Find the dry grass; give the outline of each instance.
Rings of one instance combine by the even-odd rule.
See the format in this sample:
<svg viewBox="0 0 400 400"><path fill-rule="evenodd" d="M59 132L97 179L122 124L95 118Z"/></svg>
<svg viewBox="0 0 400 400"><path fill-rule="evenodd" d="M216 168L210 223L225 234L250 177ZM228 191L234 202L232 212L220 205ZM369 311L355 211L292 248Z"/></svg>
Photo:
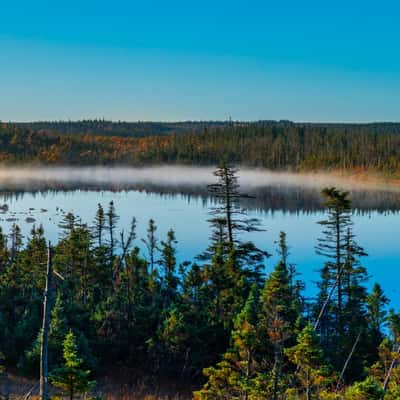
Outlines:
<svg viewBox="0 0 400 400"><path fill-rule="evenodd" d="M139 376L132 371L124 371L114 372L113 376L109 376L99 379L95 391L85 398L96 396L104 400L190 400L192 389L189 384L180 384L165 380L153 381L155 380L145 379ZM0 383L0 400L4 398L1 394L9 393L8 400L22 400L28 392L32 390L31 400L39 399L38 386L36 381L9 374L7 381ZM50 396L58 396L57 390L53 388L50 392Z"/></svg>

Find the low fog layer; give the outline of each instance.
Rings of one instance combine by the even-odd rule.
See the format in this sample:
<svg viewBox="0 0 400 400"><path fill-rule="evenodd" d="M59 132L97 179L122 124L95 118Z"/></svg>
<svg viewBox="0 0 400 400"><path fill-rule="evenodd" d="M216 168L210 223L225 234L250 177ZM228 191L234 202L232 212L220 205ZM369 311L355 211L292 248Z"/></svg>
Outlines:
<svg viewBox="0 0 400 400"><path fill-rule="evenodd" d="M108 167L51 167L29 168L0 168L0 189L29 189L36 186L49 189L63 185L102 186L107 187L111 185L128 189L137 186L153 185L186 187L205 186L211 183L215 183L216 179L213 175L214 168L208 167L164 166L146 168ZM327 186L335 186L345 189L353 190L358 189L372 189L396 191L400 190L400 186L374 182L361 182L353 178L324 173L310 174L302 174L279 172L257 169L248 169L244 168L239 171L239 176L241 187L249 189L270 186L286 186L303 187L309 189L315 189Z"/></svg>

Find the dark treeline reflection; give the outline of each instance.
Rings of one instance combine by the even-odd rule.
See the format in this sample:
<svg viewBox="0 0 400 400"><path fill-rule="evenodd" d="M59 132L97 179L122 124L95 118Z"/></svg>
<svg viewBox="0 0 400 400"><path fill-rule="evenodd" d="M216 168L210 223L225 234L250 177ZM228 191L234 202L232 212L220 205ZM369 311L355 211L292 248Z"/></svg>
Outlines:
<svg viewBox="0 0 400 400"><path fill-rule="evenodd" d="M184 185L175 185L148 183L138 183L132 184L111 182L98 184L94 183L68 182L36 182L23 188L19 185L15 187L11 184L0 187L0 201L4 202L22 199L26 193L36 196L37 195L44 196L77 191L109 191L118 192L137 191L152 194L157 194L163 197L168 198L179 196L184 198L189 202L193 200L201 200L206 207L211 202L215 201L204 186L183 184ZM279 211L296 214L301 213L312 213L322 211L323 207L319 187L306 187L299 185L278 184L274 183L264 186L244 188L251 198L242 200L242 207L260 212L272 212ZM393 190L357 188L348 192L352 201L353 211L360 214L375 212L384 214L397 213L400 209L400 192Z"/></svg>

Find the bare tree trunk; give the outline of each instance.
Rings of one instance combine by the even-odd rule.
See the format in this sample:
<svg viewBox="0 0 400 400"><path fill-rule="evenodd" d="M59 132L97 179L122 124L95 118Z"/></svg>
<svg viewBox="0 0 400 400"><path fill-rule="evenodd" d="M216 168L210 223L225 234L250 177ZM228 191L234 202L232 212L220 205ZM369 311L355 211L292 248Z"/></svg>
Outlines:
<svg viewBox="0 0 400 400"><path fill-rule="evenodd" d="M338 300L338 317L339 329L341 329L340 323L342 306L342 286L341 279L343 271L342 272L343 268L341 261L342 258L341 253L341 244L340 217L341 216L337 215L336 220L336 260L337 278Z"/></svg>
<svg viewBox="0 0 400 400"><path fill-rule="evenodd" d="M46 277L46 285L44 294L43 309L42 335L41 340L40 365L40 396L41 400L48 400L48 334L50 325L51 311L51 301L52 279L53 272L52 269L52 255L51 244L49 241L48 248L47 270Z"/></svg>
<svg viewBox="0 0 400 400"><path fill-rule="evenodd" d="M354 353L360 339L362 331L360 331L356 339L348 356L346 360L342 370L336 386L335 393L337 393L340 387L340 385L343 379L345 372L352 357Z"/></svg>
<svg viewBox="0 0 400 400"><path fill-rule="evenodd" d="M278 398L278 393L280 374L280 359L281 355L280 346L275 344L274 355L273 378L273 393L272 398L273 400L277 400Z"/></svg>
<svg viewBox="0 0 400 400"><path fill-rule="evenodd" d="M390 379L394 368L395 368L397 361L397 355L400 354L400 345L399 345L395 356L392 361L387 374L384 381L383 390L386 391L389 384Z"/></svg>
<svg viewBox="0 0 400 400"><path fill-rule="evenodd" d="M233 238L232 217L232 207L230 193L230 185L228 177L228 173L226 167L224 169L224 176L226 188L225 187L225 192L226 214L227 225L228 235L228 240L231 247L233 246Z"/></svg>
<svg viewBox="0 0 400 400"><path fill-rule="evenodd" d="M322 318L331 299L336 289L340 283L340 279L344 271L344 269L345 265L343 264L336 278L336 280L333 286L332 286L327 298L322 306L322 307L316 321L314 325L314 330L317 330L319 326L321 319Z"/></svg>

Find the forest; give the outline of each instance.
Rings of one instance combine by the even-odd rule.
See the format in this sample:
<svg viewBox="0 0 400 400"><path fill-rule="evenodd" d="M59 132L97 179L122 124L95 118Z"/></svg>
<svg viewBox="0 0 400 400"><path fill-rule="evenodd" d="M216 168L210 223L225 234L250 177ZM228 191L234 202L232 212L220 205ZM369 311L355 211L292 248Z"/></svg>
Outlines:
<svg viewBox="0 0 400 400"><path fill-rule="evenodd" d="M146 237L137 238L136 219L132 218L130 232L119 232L118 223L120 218L112 200L106 208L98 206L92 221L82 221L77 214L67 213L59 226L59 243L49 243L41 226L34 227L25 239L19 227L13 224L11 232L0 231L0 391L11 376L24 376L38 383L45 347L48 370L49 395L70 398L102 398L134 395L141 386L148 398L174 398L202 400L331 400L395 400L400 398L400 312L390 308L390 302L378 283L367 285L369 276L362 263L368 252L358 242L354 229L351 200L348 193L333 187L325 188L321 194L325 211L319 224L321 233L314 250L322 257L317 295L312 298L305 296L305 283L296 269L296 254L290 254L290 239L282 231L275 244L267 242L264 250L243 239L243 233L264 230L257 219L249 218L241 205L242 200L249 201L249 195L241 192L236 167L223 163L215 171L215 183L207 188L217 200L209 212L210 233L208 246L196 259L177 264L176 253L179 243L172 228L164 238L158 237L156 221L149 220ZM104 377L126 376L123 394L120 385L111 393L104 390ZM162 397L162 381L177 388L174 397ZM274 266L268 261L271 251L279 253L279 260ZM366 132L352 135L353 140L370 137ZM48 315L47 326L42 322L46 300ZM218 138L224 137L214 132L203 134ZM395 140L397 134L389 133L386 140ZM238 135L248 129L231 128ZM3 126L2 138L8 135Z"/></svg>
<svg viewBox="0 0 400 400"><path fill-rule="evenodd" d="M171 122L162 122L140 121L136 122L116 121L110 121L102 119L88 120L77 121L42 121L18 123L11 124L22 129L27 129L35 132L48 133L71 134L82 134L80 135L90 134L104 136L137 137L156 136L161 136L173 133L199 132L208 127L219 127L227 125L229 122L219 121L193 121Z"/></svg>
<svg viewBox="0 0 400 400"><path fill-rule="evenodd" d="M241 123L235 122L207 125L184 123L178 128L161 124L163 128L146 126L146 133L142 133L135 137L135 129L142 129L123 125L120 130L117 123L79 123L47 125L0 123L0 164L74 165L127 165L136 166L161 164L216 165L222 160L238 165L276 170L305 171L318 171L322 170L372 172L391 177L398 177L400 169L400 124L392 123L362 124L303 124L286 121L276 122L261 121L252 123Z"/></svg>

